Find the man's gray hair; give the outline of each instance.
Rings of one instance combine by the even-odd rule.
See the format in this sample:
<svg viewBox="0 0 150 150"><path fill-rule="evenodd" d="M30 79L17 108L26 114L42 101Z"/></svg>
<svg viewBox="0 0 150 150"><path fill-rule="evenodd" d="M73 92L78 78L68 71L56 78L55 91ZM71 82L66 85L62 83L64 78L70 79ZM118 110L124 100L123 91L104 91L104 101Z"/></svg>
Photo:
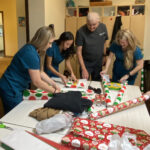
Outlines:
<svg viewBox="0 0 150 150"><path fill-rule="evenodd" d="M96 12L89 12L87 16L87 20L88 22L95 21L100 21L100 17L98 13Z"/></svg>

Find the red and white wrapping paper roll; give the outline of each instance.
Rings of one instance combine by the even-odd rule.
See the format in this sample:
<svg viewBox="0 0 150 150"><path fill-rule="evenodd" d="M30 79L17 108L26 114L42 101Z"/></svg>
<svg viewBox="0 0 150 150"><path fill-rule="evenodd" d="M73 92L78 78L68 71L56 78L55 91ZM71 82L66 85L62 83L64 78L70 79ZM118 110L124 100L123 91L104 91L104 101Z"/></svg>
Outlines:
<svg viewBox="0 0 150 150"><path fill-rule="evenodd" d="M110 115L117 112L125 110L129 108L131 108L141 104L145 101L149 99L150 97L147 95L143 95L138 98L131 100L129 100L125 102L121 103L117 105L115 105L111 107L109 107L105 109L89 114L89 118L92 120L94 120L104 117L108 115Z"/></svg>
<svg viewBox="0 0 150 150"><path fill-rule="evenodd" d="M120 89L116 98L113 104L113 105L117 105L121 103L123 97L126 89L127 82L125 82L124 84L123 82L121 89Z"/></svg>
<svg viewBox="0 0 150 150"><path fill-rule="evenodd" d="M106 79L105 79L102 77L103 78L102 81L104 89L105 97L105 102L106 102L108 106L112 105L111 96L110 95L110 91L108 87Z"/></svg>

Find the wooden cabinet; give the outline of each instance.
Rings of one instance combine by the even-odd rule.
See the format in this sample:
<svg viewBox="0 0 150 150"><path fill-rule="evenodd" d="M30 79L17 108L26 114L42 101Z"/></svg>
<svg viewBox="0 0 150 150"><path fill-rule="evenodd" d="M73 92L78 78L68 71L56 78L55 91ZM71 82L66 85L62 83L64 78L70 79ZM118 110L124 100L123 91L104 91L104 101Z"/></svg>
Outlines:
<svg viewBox="0 0 150 150"><path fill-rule="evenodd" d="M76 35L76 31L83 25L86 24L86 15L88 11L91 12L93 11L98 13L100 16L100 21L104 23L107 27L109 39L107 42L107 45L108 47L112 36L113 29L116 17L119 15L121 15L122 24L121 28L124 29L130 29L134 34L140 43L141 47L142 48L143 48L144 36L145 16L145 5L143 4L139 4L141 5L134 5L108 6L94 6L80 7L76 7L66 8L66 29L67 31L71 31L74 35L75 36ZM76 72L78 77L79 77L79 65L77 59L74 59L72 65L73 63L73 68L76 70L73 72Z"/></svg>
<svg viewBox="0 0 150 150"><path fill-rule="evenodd" d="M130 19L130 29L134 34L139 42L141 47L143 48L144 36L144 32L145 20L145 16L143 15L139 16L139 15L135 16L131 16Z"/></svg>
<svg viewBox="0 0 150 150"><path fill-rule="evenodd" d="M107 17L102 17L102 22L106 25L109 39L105 42L107 42L107 47L108 47L112 36L112 32L113 30L114 24L116 17L114 16L109 16Z"/></svg>

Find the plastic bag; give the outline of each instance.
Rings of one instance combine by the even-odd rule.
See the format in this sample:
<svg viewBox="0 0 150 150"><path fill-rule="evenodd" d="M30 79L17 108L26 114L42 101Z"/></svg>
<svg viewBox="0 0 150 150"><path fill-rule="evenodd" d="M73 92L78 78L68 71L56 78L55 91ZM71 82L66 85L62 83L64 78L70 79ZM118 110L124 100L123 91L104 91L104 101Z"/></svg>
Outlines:
<svg viewBox="0 0 150 150"><path fill-rule="evenodd" d="M72 121L73 118L71 114L67 113L62 113L64 114L57 114L54 116L48 119L41 121L40 122L36 124L36 130L37 134L48 133L56 132L57 131L64 128L68 127Z"/></svg>
<svg viewBox="0 0 150 150"><path fill-rule="evenodd" d="M112 150L140 150L138 147L134 146L129 142L128 138L133 139L135 142L136 140L136 135L131 134L127 132L125 132L120 139L120 136L117 134L112 135L111 140L110 138L110 142L108 146L109 148L107 149Z"/></svg>

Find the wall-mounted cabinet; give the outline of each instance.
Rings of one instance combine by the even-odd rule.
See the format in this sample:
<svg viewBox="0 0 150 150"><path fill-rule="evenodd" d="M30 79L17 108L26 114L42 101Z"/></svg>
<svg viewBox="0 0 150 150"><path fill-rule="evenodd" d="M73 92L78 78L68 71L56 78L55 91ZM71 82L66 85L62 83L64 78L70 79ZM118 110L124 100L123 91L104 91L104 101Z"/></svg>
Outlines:
<svg viewBox="0 0 150 150"><path fill-rule="evenodd" d="M130 16L130 6L118 6L117 9L117 15L126 16Z"/></svg>
<svg viewBox="0 0 150 150"><path fill-rule="evenodd" d="M116 7L114 6L105 6L103 10L104 10L103 15L104 16L115 16L116 15L115 11L116 13Z"/></svg>
<svg viewBox="0 0 150 150"><path fill-rule="evenodd" d="M129 29L136 35L137 39L139 39L140 42L142 47L143 47L143 40L144 36L145 12L145 5L139 4L141 5L136 5L128 5L102 6L98 6L80 7L67 7L66 10L66 30L71 29L69 30L73 32L74 36L77 30L82 25L86 23L86 17L89 11L90 12L97 12L100 16L100 21L106 24L108 31L109 39L111 39L112 31L116 16L123 16L121 17L122 23L122 29L128 28ZM109 40L107 41L108 45L109 45ZM72 23L71 21L72 19Z"/></svg>
<svg viewBox="0 0 150 150"><path fill-rule="evenodd" d="M89 12L89 8L87 7L80 7L78 8L79 10L79 17L83 17L87 16L88 12Z"/></svg>
<svg viewBox="0 0 150 150"><path fill-rule="evenodd" d="M99 15L100 16L104 15L103 14L103 7L98 7L94 6L96 7L92 6L94 7L90 7L90 11L93 12L97 12Z"/></svg>
<svg viewBox="0 0 150 150"><path fill-rule="evenodd" d="M145 6L143 5L134 5L136 6L132 6L132 15L145 15Z"/></svg>
<svg viewBox="0 0 150 150"><path fill-rule="evenodd" d="M70 17L77 16L77 8L75 7L68 7L66 10L66 16Z"/></svg>

